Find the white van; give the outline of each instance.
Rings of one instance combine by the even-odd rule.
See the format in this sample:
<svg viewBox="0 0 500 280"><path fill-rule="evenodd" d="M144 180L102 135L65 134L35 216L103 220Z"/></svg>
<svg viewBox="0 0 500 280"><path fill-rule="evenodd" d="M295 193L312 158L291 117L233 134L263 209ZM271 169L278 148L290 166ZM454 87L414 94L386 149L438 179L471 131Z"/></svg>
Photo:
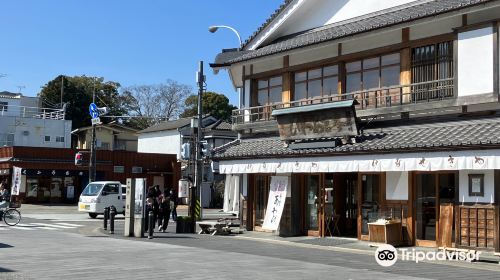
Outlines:
<svg viewBox="0 0 500 280"><path fill-rule="evenodd" d="M126 186L116 181L94 181L96 182L89 183L80 195L78 206L78 211L83 212L87 212L91 218L96 218L100 214L104 214L104 207L115 206L117 213L125 214Z"/></svg>

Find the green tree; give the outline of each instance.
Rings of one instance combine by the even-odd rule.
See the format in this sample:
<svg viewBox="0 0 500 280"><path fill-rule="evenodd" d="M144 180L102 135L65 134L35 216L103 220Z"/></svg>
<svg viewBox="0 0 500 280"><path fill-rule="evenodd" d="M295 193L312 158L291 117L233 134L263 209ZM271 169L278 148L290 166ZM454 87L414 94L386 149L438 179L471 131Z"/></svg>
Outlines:
<svg viewBox="0 0 500 280"><path fill-rule="evenodd" d="M100 107L108 107L109 115L122 115L127 111L124 108L122 99L119 93L120 84L112 81L104 81L104 78L100 77L76 76L72 77L59 75L44 86L38 95L44 107L55 108L62 108L61 99L61 83L63 83L63 96L62 101L67 104L66 111L66 120L72 120L72 128L75 129L82 127L91 125L89 110L89 106L92 101L92 96L95 91L96 95L96 104ZM101 119L103 122L105 119Z"/></svg>
<svg viewBox="0 0 500 280"><path fill-rule="evenodd" d="M222 120L231 121L232 110L237 109L237 108L229 103L229 99L225 95L214 92L204 92L202 99L202 107L204 115L208 114ZM179 116L183 117L191 117L197 115L198 105L198 95L191 95L186 99L185 104L185 108L184 112Z"/></svg>

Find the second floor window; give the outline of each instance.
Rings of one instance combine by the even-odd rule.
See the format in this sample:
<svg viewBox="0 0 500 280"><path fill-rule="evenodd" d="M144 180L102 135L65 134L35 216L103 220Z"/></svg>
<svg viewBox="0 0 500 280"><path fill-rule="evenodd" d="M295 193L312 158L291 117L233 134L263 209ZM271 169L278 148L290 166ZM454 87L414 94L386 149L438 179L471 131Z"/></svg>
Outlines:
<svg viewBox="0 0 500 280"><path fill-rule="evenodd" d="M64 137L62 136L56 136L56 142L64 142Z"/></svg>
<svg viewBox="0 0 500 280"><path fill-rule="evenodd" d="M275 76L277 77L272 77L268 79L259 79L257 82L258 90L258 94L257 98L258 106L262 106L271 104L280 103L282 100L282 76Z"/></svg>
<svg viewBox="0 0 500 280"><path fill-rule="evenodd" d="M390 54L346 63L346 85L345 89L347 94L352 92L396 85L399 85L400 81L400 54L396 53Z"/></svg>
<svg viewBox="0 0 500 280"><path fill-rule="evenodd" d="M294 100L301 100L320 97L325 96L334 95L338 94L338 65L329 66L310 70L301 72L296 72L294 76L295 81L294 90Z"/></svg>
<svg viewBox="0 0 500 280"><path fill-rule="evenodd" d="M453 71L453 42L449 41L435 44L418 47L412 49L411 66L411 80L413 84L417 83L418 84L412 87L412 99L417 100L423 100L436 99L453 96L453 81L451 80L454 76Z"/></svg>
<svg viewBox="0 0 500 280"><path fill-rule="evenodd" d="M8 102L0 102L0 113L5 112L8 110Z"/></svg>

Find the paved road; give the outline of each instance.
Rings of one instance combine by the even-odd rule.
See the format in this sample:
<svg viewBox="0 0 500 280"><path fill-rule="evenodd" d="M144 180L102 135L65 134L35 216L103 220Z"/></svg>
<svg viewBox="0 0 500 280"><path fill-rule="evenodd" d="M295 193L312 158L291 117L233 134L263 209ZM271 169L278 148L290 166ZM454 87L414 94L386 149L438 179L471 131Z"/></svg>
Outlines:
<svg viewBox="0 0 500 280"><path fill-rule="evenodd" d="M99 229L101 221L97 220L82 222L65 222L47 213L44 219L25 218L22 223L32 226L33 230L8 229L0 231L0 279L170 279L174 278L183 279L497 279L500 274L500 266L491 264L454 262L440 263L421 263L399 262L391 268L384 268L377 265L371 252L352 250L339 250L329 247L323 249L305 244L270 240L264 241L242 236L181 235L170 233L156 235L154 240L141 239L111 238Z"/></svg>

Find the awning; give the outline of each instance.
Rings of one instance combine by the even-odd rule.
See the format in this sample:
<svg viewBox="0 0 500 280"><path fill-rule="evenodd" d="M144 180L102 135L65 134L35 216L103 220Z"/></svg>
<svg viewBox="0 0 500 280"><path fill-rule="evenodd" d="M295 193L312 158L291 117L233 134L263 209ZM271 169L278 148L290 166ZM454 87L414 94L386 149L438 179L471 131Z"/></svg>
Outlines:
<svg viewBox="0 0 500 280"><path fill-rule="evenodd" d="M341 156L335 157L310 157L240 160L220 161L219 170L221 174L277 173L320 173L343 172L375 172L398 171L429 171L452 170L483 170L500 169L500 149L493 150L479 150L455 151L428 153L409 153L405 154L399 153L390 154L372 155Z"/></svg>

